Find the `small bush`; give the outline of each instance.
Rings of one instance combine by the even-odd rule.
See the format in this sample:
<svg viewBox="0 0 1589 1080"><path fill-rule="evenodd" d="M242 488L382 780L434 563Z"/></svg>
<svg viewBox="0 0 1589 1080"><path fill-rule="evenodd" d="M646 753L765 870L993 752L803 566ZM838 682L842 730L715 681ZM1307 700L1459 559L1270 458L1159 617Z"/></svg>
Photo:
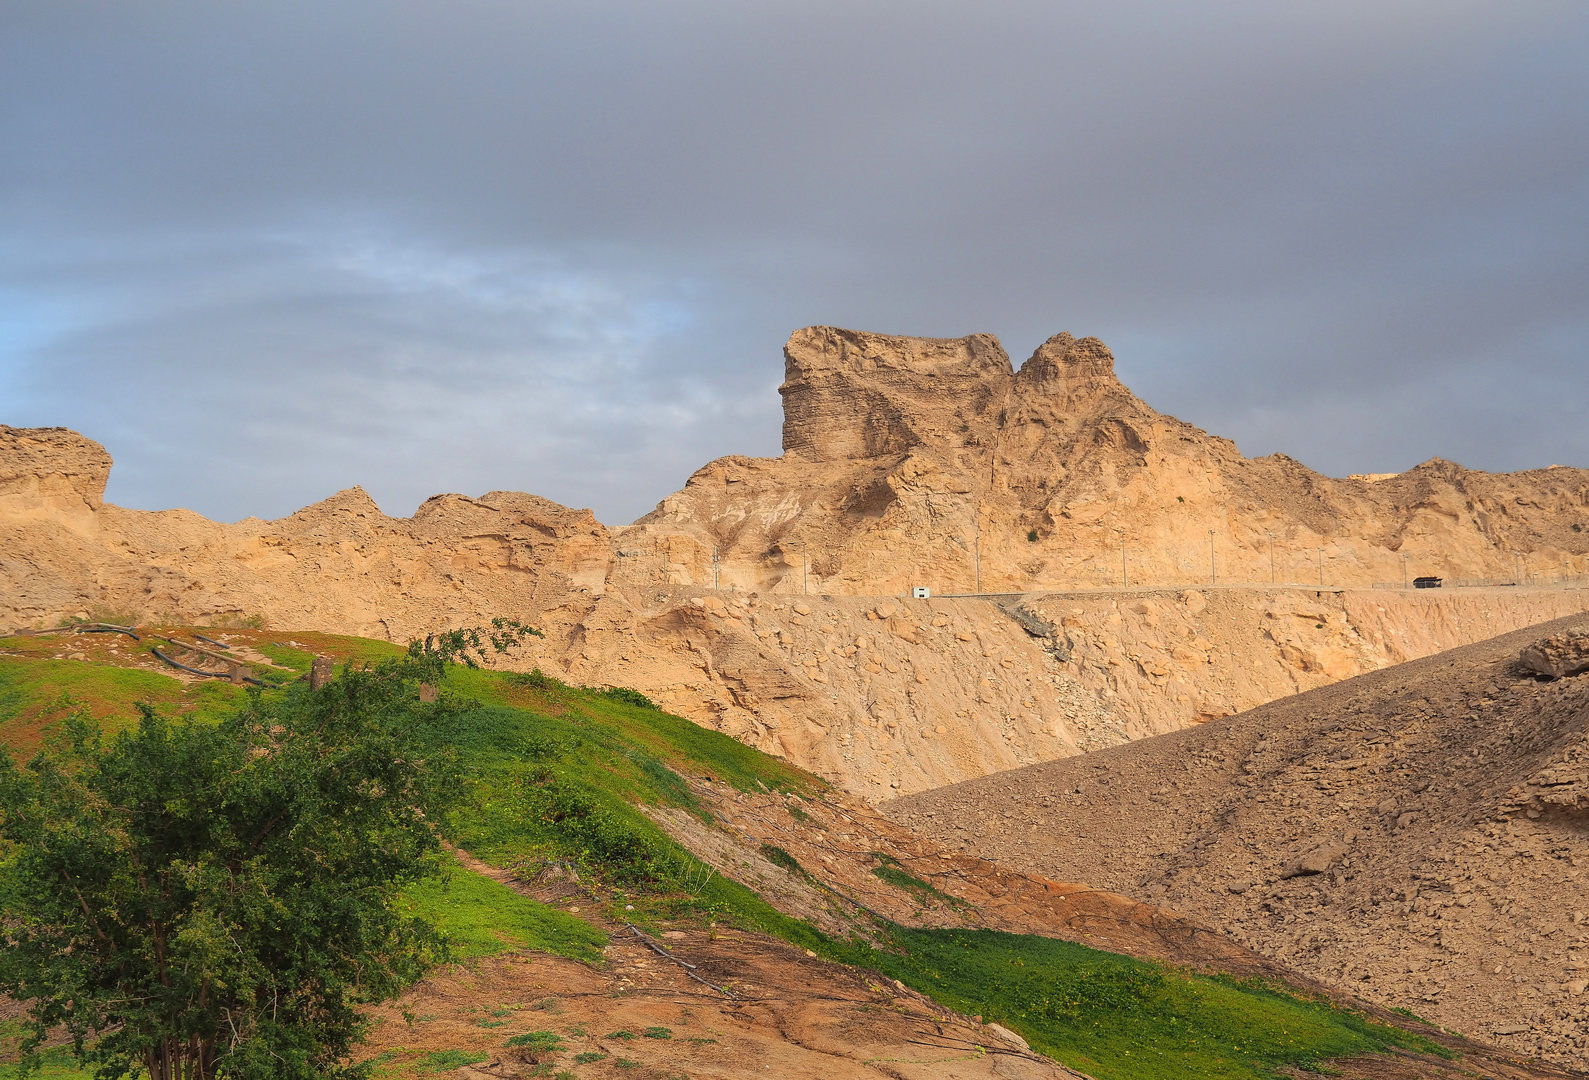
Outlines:
<svg viewBox="0 0 1589 1080"><path fill-rule="evenodd" d="M556 689L563 685L557 680L543 673L541 669L537 668L528 673L516 672L502 673L502 677L511 684L527 689L545 691Z"/></svg>
<svg viewBox="0 0 1589 1080"><path fill-rule="evenodd" d="M625 687L610 687L599 691L602 696L614 701L640 708L654 710L658 708L648 697L636 690Z"/></svg>
<svg viewBox="0 0 1589 1080"><path fill-rule="evenodd" d="M488 1059L487 1054L454 1049L431 1052L419 1060L420 1069L428 1072L437 1073L455 1070L463 1066L482 1062Z"/></svg>
<svg viewBox="0 0 1589 1080"><path fill-rule="evenodd" d="M645 1029L642 1033L644 1037L652 1039L667 1040L672 1039L673 1035L671 1028L663 1026L653 1026Z"/></svg>
<svg viewBox="0 0 1589 1080"><path fill-rule="evenodd" d="M775 865L796 876L811 881L811 876L799 863L793 856L784 849L775 845L763 844L759 849L762 856Z"/></svg>
<svg viewBox="0 0 1589 1080"><path fill-rule="evenodd" d="M576 1064L588 1064L603 1060L609 1056L605 1053L594 1051L587 1051L577 1054L573 1059Z"/></svg>
<svg viewBox="0 0 1589 1080"><path fill-rule="evenodd" d="M557 1052L563 1049L563 1038L554 1032L544 1031L534 1031L509 1038L504 1045L509 1047L524 1048L540 1052Z"/></svg>

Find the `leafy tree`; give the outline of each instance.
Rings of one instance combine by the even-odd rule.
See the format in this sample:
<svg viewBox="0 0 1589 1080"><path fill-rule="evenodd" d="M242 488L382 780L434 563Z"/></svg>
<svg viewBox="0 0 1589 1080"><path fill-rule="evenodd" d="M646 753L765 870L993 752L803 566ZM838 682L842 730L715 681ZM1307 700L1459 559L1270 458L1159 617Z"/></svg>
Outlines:
<svg viewBox="0 0 1589 1080"><path fill-rule="evenodd" d="M29 1003L30 1055L50 1028L63 1026L78 1057L109 1079L145 1069L152 1080L355 1078L365 1071L345 1059L366 1028L361 1006L393 995L419 975L443 946L431 925L399 913L393 902L401 886L439 871L440 842L428 820L458 786L450 758L430 752L452 706L418 702L417 684L438 682L449 654L434 646L379 665L349 671L316 691L300 683L281 693L252 692L249 703L217 726L166 719L146 705L136 726L108 738L82 714L66 721L58 747L21 767L0 751L0 990Z"/></svg>
<svg viewBox="0 0 1589 1080"><path fill-rule="evenodd" d="M459 662L473 669L490 663L498 656L506 654L523 643L527 636L543 637L542 632L517 620L498 617L492 619L490 627L468 627L429 635L422 641L410 642L408 655L417 661L431 660L443 662Z"/></svg>

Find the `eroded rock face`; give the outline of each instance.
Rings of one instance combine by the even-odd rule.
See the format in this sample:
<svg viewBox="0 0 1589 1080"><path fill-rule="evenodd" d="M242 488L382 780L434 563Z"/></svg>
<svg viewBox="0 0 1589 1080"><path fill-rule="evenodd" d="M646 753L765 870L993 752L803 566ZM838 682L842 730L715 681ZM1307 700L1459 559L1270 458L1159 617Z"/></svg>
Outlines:
<svg viewBox="0 0 1589 1080"><path fill-rule="evenodd" d="M0 510L11 516L32 513L59 513L73 515L100 508L113 459L102 445L65 428L17 428L0 425Z"/></svg>
<svg viewBox="0 0 1589 1080"><path fill-rule="evenodd" d="M1524 579L1589 571L1589 470L1554 468L1504 475L1479 474L1438 458L1404 473L1331 480L1282 455L1248 460L1230 442L1151 409L1117 380L1111 352L1099 340L1058 333L1016 370L991 334L955 339L906 338L815 326L794 333L786 347L784 455L776 459L724 458L709 464L623 535L625 545L647 553L651 584L701 584L709 581L716 548L720 580L746 589L837 594L898 594L915 585L940 593L1026 591L1127 585L1182 586L1234 581L1362 586L1429 574L1457 580L1513 578L1522 554Z"/></svg>
<svg viewBox="0 0 1589 1080"><path fill-rule="evenodd" d="M1522 649L1519 658L1523 667L1533 673L1554 679L1579 674L1589 670L1589 630L1573 630L1573 631L1550 635Z"/></svg>
<svg viewBox="0 0 1589 1080"><path fill-rule="evenodd" d="M922 444L946 450L965 445L965 439L987 424L987 412L1001 402L1013 372L1007 355L993 335L980 334L960 339L902 338L827 327L813 327L794 332L785 348L786 380L779 392L784 398L783 446L786 453L813 462L871 459L903 454Z"/></svg>

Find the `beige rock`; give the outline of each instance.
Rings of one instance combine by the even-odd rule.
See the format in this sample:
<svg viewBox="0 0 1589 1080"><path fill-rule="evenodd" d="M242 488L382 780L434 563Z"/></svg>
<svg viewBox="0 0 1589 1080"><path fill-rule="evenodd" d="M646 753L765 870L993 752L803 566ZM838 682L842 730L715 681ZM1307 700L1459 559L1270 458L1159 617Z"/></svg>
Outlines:
<svg viewBox="0 0 1589 1080"><path fill-rule="evenodd" d="M1575 631L1547 636L1521 650L1519 660L1526 669L1551 678L1561 678L1589 671L1589 631Z"/></svg>
<svg viewBox="0 0 1589 1080"><path fill-rule="evenodd" d="M713 547L722 552L724 580L754 590L897 595L912 585L929 585L937 595L975 590L1019 591L1120 585L1123 531L1127 582L1183 587L1182 604L1195 615L1209 578L1209 529L1214 530L1218 582L1317 583L1320 548L1328 586L1402 583L1405 570L1453 579L1512 578L1519 553L1533 570L1584 572L1589 537L1566 528L1589 506L1589 470L1556 467L1506 475L1478 473L1438 459L1377 481L1325 478L1283 455L1245 459L1230 442L1150 409L1115 378L1111 352L1098 340L1056 334L1016 371L993 336L924 340L813 326L792 335L785 348L784 455L777 459L727 458L708 464L625 535L641 542L692 543L694 581L706 581ZM1317 613L1299 604L1297 619Z"/></svg>
<svg viewBox="0 0 1589 1080"><path fill-rule="evenodd" d="M1347 853L1347 846L1339 841L1331 841L1315 848L1305 854L1282 873L1282 878L1323 874L1335 866Z"/></svg>

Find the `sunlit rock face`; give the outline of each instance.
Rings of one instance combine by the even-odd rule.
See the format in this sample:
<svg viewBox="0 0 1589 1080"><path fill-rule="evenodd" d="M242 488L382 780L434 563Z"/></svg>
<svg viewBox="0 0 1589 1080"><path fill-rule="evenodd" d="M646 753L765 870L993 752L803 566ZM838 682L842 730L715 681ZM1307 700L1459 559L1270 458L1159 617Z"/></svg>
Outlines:
<svg viewBox="0 0 1589 1080"><path fill-rule="evenodd" d="M1248 460L1231 443L1152 410L1117 380L1111 353L1099 340L1056 334L1016 370L993 336L923 340L817 327L795 332L785 350L785 454L775 458L728 457L707 464L637 524L609 529L588 512L517 491L436 495L407 518L387 516L357 487L275 521L213 522L189 511L133 512L101 501L111 458L99 444L64 429L0 429L0 629L53 625L70 616L217 624L242 620L399 640L508 615L545 631L515 662L585 684L634 686L678 713L808 767L871 799L918 790L1173 730L1364 672L1586 608L1589 589L1368 590L1415 575L1510 579L1525 553L1534 572L1583 567L1589 536L1589 473L1565 467L1494 476L1436 460L1399 475L1331 480L1282 455ZM914 585L931 589L930 600L900 599Z"/></svg>
<svg viewBox="0 0 1589 1080"><path fill-rule="evenodd" d="M623 535L626 545L652 553L646 564L659 584L732 584L746 589L835 594L898 594L916 585L947 593L1252 582L1363 586L1422 575L1468 580L1545 573L1583 572L1589 535L1589 471L1556 467L1515 474L1485 474L1437 459L1401 474L1329 479L1282 455L1246 459L1233 443L1153 410L1118 381L1111 352L1098 339L1055 334L1016 371L994 336L925 340L815 326L794 332L785 348L784 454L778 458L728 457L710 463Z"/></svg>

